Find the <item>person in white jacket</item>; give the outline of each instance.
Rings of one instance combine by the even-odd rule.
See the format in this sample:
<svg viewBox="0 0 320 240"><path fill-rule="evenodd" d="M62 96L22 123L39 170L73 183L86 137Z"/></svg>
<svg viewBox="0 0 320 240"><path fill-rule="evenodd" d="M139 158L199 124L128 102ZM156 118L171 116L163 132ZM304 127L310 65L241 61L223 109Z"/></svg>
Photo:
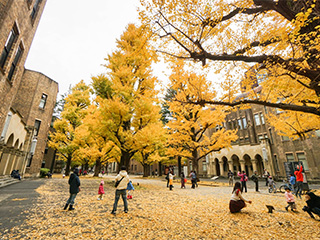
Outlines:
<svg viewBox="0 0 320 240"><path fill-rule="evenodd" d="M115 215L116 214L117 206L120 196L122 197L124 205L124 212L126 213L128 212L127 193L126 195L127 184L128 184L130 180L128 175L126 171L126 167L122 165L121 170L117 176L116 175L115 182L120 181L120 182L116 188L114 206L113 204L113 209L111 213L111 214Z"/></svg>

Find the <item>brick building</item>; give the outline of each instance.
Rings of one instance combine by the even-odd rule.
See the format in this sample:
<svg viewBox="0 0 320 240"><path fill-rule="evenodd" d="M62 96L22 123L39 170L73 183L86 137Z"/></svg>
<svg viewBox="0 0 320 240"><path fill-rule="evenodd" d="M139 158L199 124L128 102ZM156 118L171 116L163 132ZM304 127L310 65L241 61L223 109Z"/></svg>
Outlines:
<svg viewBox="0 0 320 240"><path fill-rule="evenodd" d="M54 81L41 73L34 71L25 69L24 65L33 39L42 13L47 0L0 0L0 7L0 104L0 176L10 174L13 169L18 169L22 173L28 173L32 175L37 175L40 169L47 138L49 128L58 90L58 84Z"/></svg>

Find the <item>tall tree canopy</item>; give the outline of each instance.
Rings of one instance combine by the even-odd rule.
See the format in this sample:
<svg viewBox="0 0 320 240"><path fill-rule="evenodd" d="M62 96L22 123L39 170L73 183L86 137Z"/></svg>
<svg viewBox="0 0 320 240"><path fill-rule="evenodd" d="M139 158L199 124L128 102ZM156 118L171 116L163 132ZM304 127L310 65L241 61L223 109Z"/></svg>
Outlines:
<svg viewBox="0 0 320 240"><path fill-rule="evenodd" d="M155 53L148 42L150 35L144 28L129 24L125 31L117 42L117 48L112 54L108 55L106 67L108 71L107 75L101 75L92 79L93 85L94 93L101 98L98 102L100 114L100 119L102 126L102 130L110 140L119 148L121 153L120 164L129 167L129 162L132 157L139 149L136 144L136 137L141 135L139 133L150 124L155 123L154 114L154 109L160 110L156 105L157 99L157 91L155 90L156 78L151 75L151 66L153 62L157 60Z"/></svg>
<svg viewBox="0 0 320 240"><path fill-rule="evenodd" d="M224 112L223 107L207 108L206 109L199 105L193 105L183 103L191 99L196 100L200 97L208 97L212 98L216 94L212 89L211 83L207 80L205 74L195 74L194 72L185 70L183 63L180 61L174 64L172 75L170 77L170 86L175 92L174 101L168 102L169 108L173 118L167 125L170 131L168 146L169 146L168 153L173 156L179 156L187 159L191 161L194 169L198 172L198 161L210 153L216 151L220 151L222 148L231 147L231 141L238 139L235 131L227 130L222 127L225 120L226 113ZM211 134L206 134L209 130Z"/></svg>
<svg viewBox="0 0 320 240"><path fill-rule="evenodd" d="M295 127L287 129L292 134L298 131L305 132L320 128L320 61L319 57L320 45L320 1L314 0L217 0L213 1L199 0L154 0L150 1L140 0L144 7L140 12L141 20L150 26L157 37L158 51L180 59L200 61L204 65L210 65L218 73L224 72L225 87L233 79L237 79L249 94L242 98L236 98L240 91L227 91L223 98L201 99L197 102L190 100L190 102L203 105L207 103L233 106L250 103L279 108L288 111L296 111L298 115L305 113L308 118L317 123L309 127L300 125L300 131ZM292 122L294 113L286 111L288 118L283 115L277 115L293 126L297 121ZM259 75L266 75L260 89L255 89L259 80ZM235 73L235 69L242 70ZM229 86L234 88L234 84Z"/></svg>
<svg viewBox="0 0 320 240"><path fill-rule="evenodd" d="M66 167L66 175L68 175L70 171L71 162L74 155L79 146L74 142L76 129L82 124L83 119L87 113L87 109L90 104L90 96L89 87L82 80L72 88L70 93L65 99L64 109L61 113L61 118L54 122L54 126L55 132L51 132L50 135L49 146L57 150L58 154L67 162Z"/></svg>

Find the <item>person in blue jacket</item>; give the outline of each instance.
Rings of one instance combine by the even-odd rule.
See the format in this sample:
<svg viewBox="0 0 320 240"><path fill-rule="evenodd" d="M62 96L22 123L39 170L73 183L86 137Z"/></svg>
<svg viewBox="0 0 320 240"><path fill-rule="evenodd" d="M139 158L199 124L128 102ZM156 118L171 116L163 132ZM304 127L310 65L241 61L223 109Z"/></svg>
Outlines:
<svg viewBox="0 0 320 240"><path fill-rule="evenodd" d="M70 186L69 190L70 194L70 196L64 208L65 211L68 207L69 205L69 209L67 210L74 210L73 206L74 204L75 199L77 195L80 191L80 180L78 176L79 171L78 168L75 168L73 172L70 176L68 182Z"/></svg>
<svg viewBox="0 0 320 240"><path fill-rule="evenodd" d="M295 187L296 179L294 175L290 174L289 184L290 184L291 189L294 195L295 189Z"/></svg>

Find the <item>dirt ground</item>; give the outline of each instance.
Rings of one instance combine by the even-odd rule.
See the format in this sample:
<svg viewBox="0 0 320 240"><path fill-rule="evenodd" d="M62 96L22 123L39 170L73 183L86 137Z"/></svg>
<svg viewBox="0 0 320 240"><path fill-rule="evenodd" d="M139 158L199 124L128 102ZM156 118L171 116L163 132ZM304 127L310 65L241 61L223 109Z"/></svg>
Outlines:
<svg viewBox="0 0 320 240"><path fill-rule="evenodd" d="M28 213L28 218L21 226L8 230L0 239L149 239L266 239L320 239L320 222L318 217L314 220L301 210L305 203L304 199L296 200L298 212L285 212L286 201L283 193L270 194L265 191L257 193L250 189L248 193L244 193L244 197L254 202L240 213L230 214L228 207L232 188L224 185L218 186L200 186L192 190L188 184L186 189L180 189L180 184L176 182L173 191L169 191L164 181L157 179L146 180L138 178L133 179L135 190L133 194L133 199L128 200L129 204L129 212L124 214L122 199L119 200L117 216L110 214L113 205L115 189L111 178L104 178L105 184L104 188L106 193L103 200L97 200L97 193L101 178L81 177L81 191L77 197L74 211L66 211L62 210L69 195L67 178L56 177L49 179L36 190L41 195ZM265 205L273 205L276 211L270 215Z"/></svg>

